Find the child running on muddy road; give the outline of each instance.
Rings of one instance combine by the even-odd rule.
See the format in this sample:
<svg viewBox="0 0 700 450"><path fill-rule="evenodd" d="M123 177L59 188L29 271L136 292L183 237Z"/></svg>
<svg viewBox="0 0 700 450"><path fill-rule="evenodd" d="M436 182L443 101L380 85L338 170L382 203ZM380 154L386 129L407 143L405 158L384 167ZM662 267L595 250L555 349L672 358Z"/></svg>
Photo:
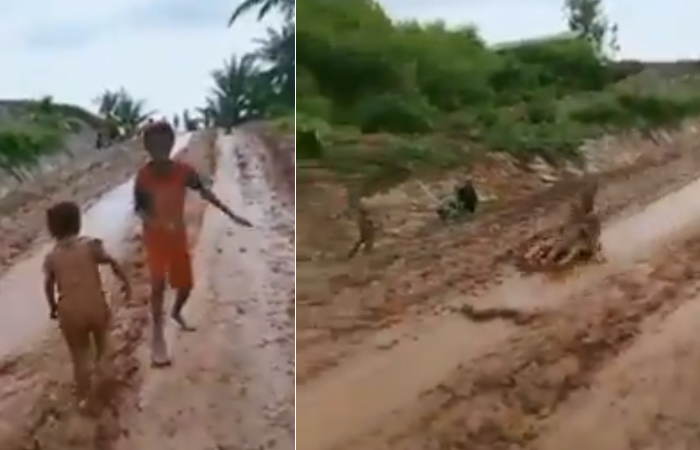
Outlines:
<svg viewBox="0 0 700 450"><path fill-rule="evenodd" d="M103 377L108 373L110 312L103 288L99 270L99 265L108 265L122 284L124 293L128 300L131 295L131 288L122 268L105 250L100 240L80 235L81 225L81 213L78 206L71 202L62 202L51 207L47 212L47 223L50 234L55 240L55 244L44 260L45 293L50 310L50 318L58 320L60 329L68 346L73 366L78 403L81 408L85 406L91 391L91 372L90 367L93 362Z"/></svg>
<svg viewBox="0 0 700 450"><path fill-rule="evenodd" d="M175 132L167 122L161 121L146 127L143 133L143 144L150 157L150 161L138 171L134 187L134 207L143 224L143 241L150 278L153 333L151 345L153 367L162 367L171 365L164 337L163 322L163 313L166 282L177 292L170 316L184 332L196 330L183 319L182 311L190 295L194 283L184 214L187 189L197 191L203 199L220 210L236 223L246 227L252 226L249 221L233 213L211 190L208 182L190 165L170 158L175 141Z"/></svg>

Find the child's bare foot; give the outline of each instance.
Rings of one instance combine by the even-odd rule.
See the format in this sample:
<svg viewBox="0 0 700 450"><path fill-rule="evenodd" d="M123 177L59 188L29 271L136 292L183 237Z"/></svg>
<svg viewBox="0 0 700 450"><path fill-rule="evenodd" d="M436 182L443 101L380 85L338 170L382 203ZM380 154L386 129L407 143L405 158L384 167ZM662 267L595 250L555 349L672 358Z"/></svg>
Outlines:
<svg viewBox="0 0 700 450"><path fill-rule="evenodd" d="M179 325L181 331L188 332L192 332L196 331L196 327L190 326L185 320L182 316L181 314L173 312L171 316L174 321Z"/></svg>
<svg viewBox="0 0 700 450"><path fill-rule="evenodd" d="M151 356L152 366L157 368L170 366L171 362L170 358L168 354L167 346L161 329L160 331L154 331L154 333L151 350Z"/></svg>
<svg viewBox="0 0 700 450"><path fill-rule="evenodd" d="M151 365L154 368L161 368L170 367L172 364L171 360L168 359L164 360L159 360L155 358L152 358Z"/></svg>

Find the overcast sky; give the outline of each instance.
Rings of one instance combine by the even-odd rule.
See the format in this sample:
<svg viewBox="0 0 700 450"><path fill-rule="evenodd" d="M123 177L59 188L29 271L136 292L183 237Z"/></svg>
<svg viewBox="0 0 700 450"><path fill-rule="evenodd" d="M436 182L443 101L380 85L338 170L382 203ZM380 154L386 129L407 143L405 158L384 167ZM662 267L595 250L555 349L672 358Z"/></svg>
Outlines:
<svg viewBox="0 0 700 450"><path fill-rule="evenodd" d="M513 40L565 31L566 27L563 11L564 0L379 0L392 17L401 18L441 19L450 24L472 23L477 25L486 39L495 42ZM619 39L621 47L621 56L647 59L668 60L700 57L700 1L694 0L605 0L605 4L610 18L619 25Z"/></svg>
<svg viewBox="0 0 700 450"><path fill-rule="evenodd" d="M232 29L226 28L226 19L238 0L0 0L0 48L3 58L0 74L0 98L20 98L52 95L57 100L91 107L91 100L104 89L123 86L136 96L147 99L150 106L168 114L189 107L201 106L210 84L209 73L233 53L242 53L252 48L252 38L264 35L265 24L256 23L254 14L244 18ZM563 31L565 27L562 11L563 0L381 0L382 4L394 18L442 19L451 24L475 23L489 41L505 41ZM619 24L622 55L650 59L671 59L700 56L700 0L607 0L609 16Z"/></svg>
<svg viewBox="0 0 700 450"><path fill-rule="evenodd" d="M58 101L92 107L91 100L107 88L115 89L123 86L137 97L147 99L149 106L168 114L189 107L202 106L210 84L210 72L221 65L232 53L242 53L252 49L254 37L263 37L266 25L274 25L274 20L265 24L256 23L255 14L243 18L232 28L226 28L228 16L237 4L236 0L0 0L0 50L3 60L0 66L0 98L35 98L50 94Z"/></svg>

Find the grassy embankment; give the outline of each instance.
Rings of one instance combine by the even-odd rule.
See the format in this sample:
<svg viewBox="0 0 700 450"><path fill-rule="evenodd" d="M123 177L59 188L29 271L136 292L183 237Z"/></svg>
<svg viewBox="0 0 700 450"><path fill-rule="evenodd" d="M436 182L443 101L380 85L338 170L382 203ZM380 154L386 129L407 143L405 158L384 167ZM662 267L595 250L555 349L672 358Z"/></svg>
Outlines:
<svg viewBox="0 0 700 450"><path fill-rule="evenodd" d="M636 61L612 62L600 57L587 42L569 37L527 42L495 48L486 45L473 28L450 29L438 24L398 23L392 20L373 2L362 0L331 2L320 0L302 0L298 12L304 25L297 32L297 158L299 183L304 183L305 174L318 173L318 168L343 183L357 196L367 195L400 182L417 173L465 167L485 152L505 152L523 160L539 156L554 164L566 160L577 160L582 141L603 135L633 129L647 131L678 126L683 120L700 114L700 76L693 75L700 66L689 61L676 64L648 64ZM318 133L322 146L317 146L309 133Z"/></svg>

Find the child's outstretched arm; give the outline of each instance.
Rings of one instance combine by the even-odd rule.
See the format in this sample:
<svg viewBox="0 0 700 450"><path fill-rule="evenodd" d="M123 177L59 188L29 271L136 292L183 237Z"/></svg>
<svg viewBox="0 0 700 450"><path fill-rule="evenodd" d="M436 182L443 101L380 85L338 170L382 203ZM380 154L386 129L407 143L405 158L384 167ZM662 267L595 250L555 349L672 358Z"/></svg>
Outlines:
<svg viewBox="0 0 700 450"><path fill-rule="evenodd" d="M103 245L101 240L95 239L93 242L93 250L95 258L98 264L108 265L114 274L118 279L122 285L124 296L127 301L131 299L132 292L130 282L123 268L106 250Z"/></svg>
<svg viewBox="0 0 700 450"><path fill-rule="evenodd" d="M187 179L187 187L200 193L201 198L217 208L225 214L232 220L238 224L247 227L252 227L252 224L246 219L234 213L227 205L223 203L213 191L209 185L211 183L205 183L200 175L192 168Z"/></svg>
<svg viewBox="0 0 700 450"><path fill-rule="evenodd" d="M55 274L51 266L48 258L44 260L43 268L44 276L44 289L45 297L49 306L50 316L51 320L57 318L56 286L56 279Z"/></svg>

